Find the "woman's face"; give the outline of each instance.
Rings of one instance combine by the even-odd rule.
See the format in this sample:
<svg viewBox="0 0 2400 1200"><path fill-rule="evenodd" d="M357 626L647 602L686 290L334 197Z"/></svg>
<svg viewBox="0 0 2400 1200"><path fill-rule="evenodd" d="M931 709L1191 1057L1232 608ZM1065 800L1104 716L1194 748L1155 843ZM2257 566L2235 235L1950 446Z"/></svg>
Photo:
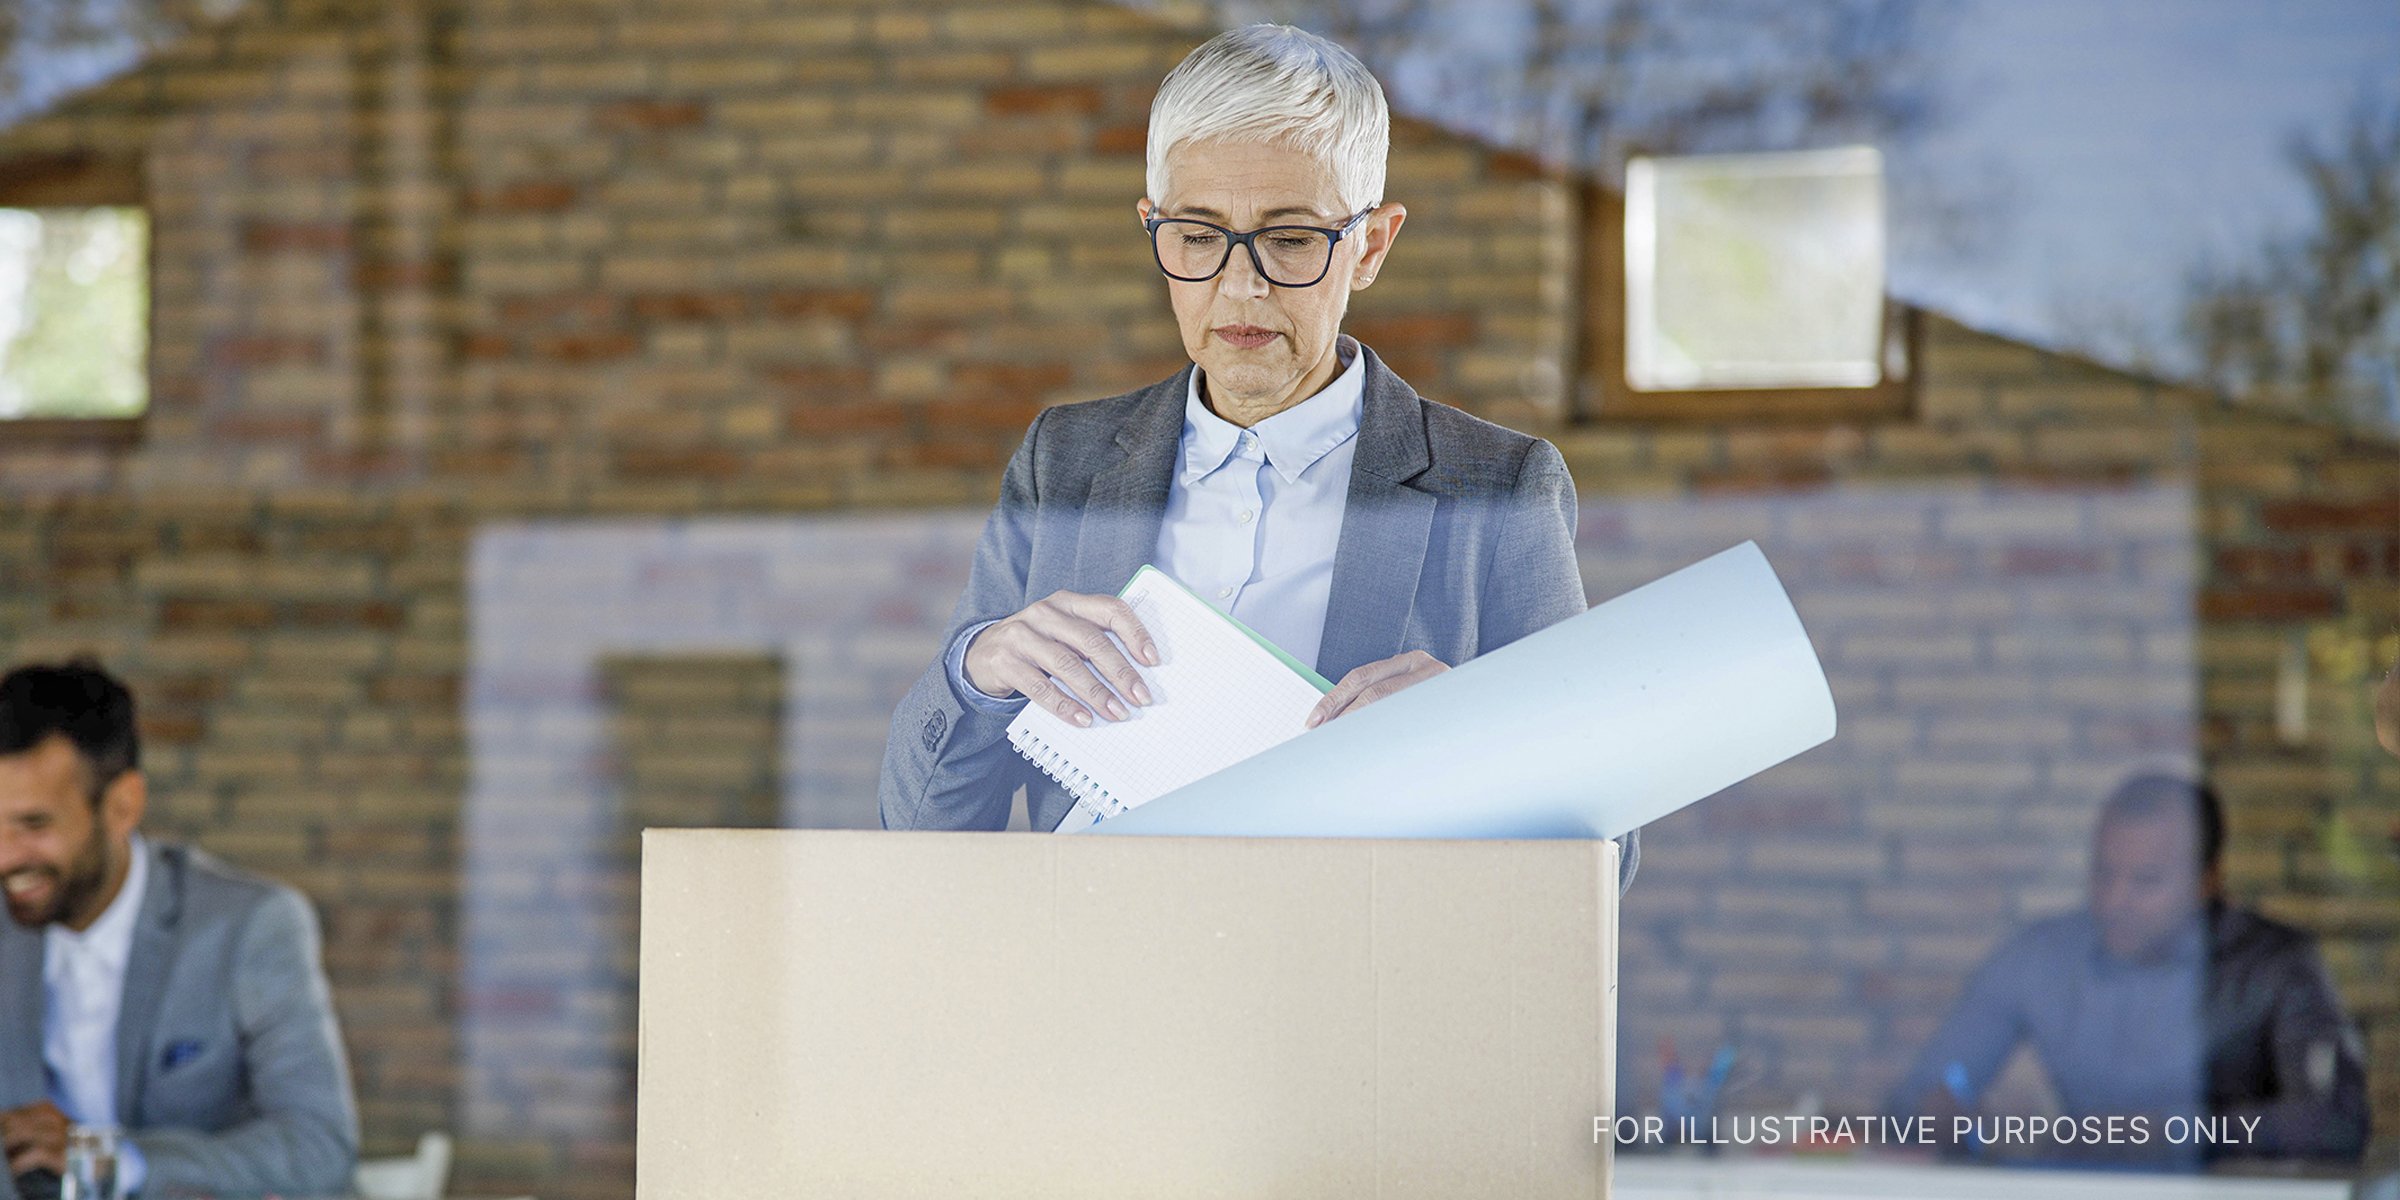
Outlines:
<svg viewBox="0 0 2400 1200"><path fill-rule="evenodd" d="M1259 275L1249 255L1236 247L1219 275L1204 282L1166 281L1187 354L1205 372L1207 402L1221 416L1245 427L1307 399L1339 373L1334 347L1350 293L1370 285L1407 214L1397 203L1381 205L1368 220L1334 246L1330 270L1316 285L1297 288L1273 285ZM1303 152L1262 142L1213 140L1181 144L1166 156L1168 197L1143 199L1136 207L1141 216L1191 217L1245 232L1267 225L1294 224L1339 229L1355 213L1342 207L1330 166Z"/></svg>

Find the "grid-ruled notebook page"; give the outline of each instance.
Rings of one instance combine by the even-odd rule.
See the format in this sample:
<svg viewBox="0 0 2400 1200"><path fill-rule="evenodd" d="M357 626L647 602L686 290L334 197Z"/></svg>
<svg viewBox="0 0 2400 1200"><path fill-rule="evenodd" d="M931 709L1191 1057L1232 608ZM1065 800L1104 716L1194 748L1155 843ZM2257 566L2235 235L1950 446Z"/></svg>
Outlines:
<svg viewBox="0 0 2400 1200"><path fill-rule="evenodd" d="M1315 686L1207 604L1155 569L1145 568L1122 595L1158 646L1162 662L1155 668L1136 664L1152 695L1153 705L1127 707L1131 717L1119 723L1096 717L1091 728L1079 728L1045 709L1029 706L1011 723L1011 740L1030 757L1029 738L1045 743L1049 752L1090 779L1126 808L1138 806L1303 733L1306 716L1321 697Z"/></svg>

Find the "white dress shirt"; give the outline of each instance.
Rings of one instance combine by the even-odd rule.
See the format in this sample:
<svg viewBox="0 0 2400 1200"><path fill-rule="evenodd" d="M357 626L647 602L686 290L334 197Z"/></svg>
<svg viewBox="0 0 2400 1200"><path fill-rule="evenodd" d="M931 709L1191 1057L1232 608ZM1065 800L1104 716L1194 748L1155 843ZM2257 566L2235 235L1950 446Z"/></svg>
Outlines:
<svg viewBox="0 0 2400 1200"><path fill-rule="evenodd" d="M1196 366L1190 374L1180 446L1153 565L1312 668L1321 649L1333 570L1363 407L1364 368L1357 341L1345 334L1336 343L1342 371L1314 396L1245 430L1216 415L1202 400L1203 374ZM1026 703L1023 694L997 699L975 687L965 676L964 656L971 639L995 621L967 627L948 647L944 659L953 690L967 704L985 713L1010 714Z"/></svg>
<svg viewBox="0 0 2400 1200"><path fill-rule="evenodd" d="M81 934L54 922L44 932L44 978L47 991L43 1034L44 1058L53 1078L54 1100L73 1122L93 1126L118 1125L115 1096L117 1077L116 1035L126 972L147 883L147 848L138 834L131 839L131 863L122 887L101 916Z"/></svg>

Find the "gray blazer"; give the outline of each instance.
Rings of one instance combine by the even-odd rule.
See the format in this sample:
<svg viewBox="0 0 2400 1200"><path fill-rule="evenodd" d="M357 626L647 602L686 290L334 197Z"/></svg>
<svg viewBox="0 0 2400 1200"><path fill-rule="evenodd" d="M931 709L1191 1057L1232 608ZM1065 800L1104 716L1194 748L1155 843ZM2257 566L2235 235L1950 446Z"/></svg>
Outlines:
<svg viewBox="0 0 2400 1200"><path fill-rule="evenodd" d="M319 931L309 904L292 889L235 870L202 851L150 842L150 872L126 973L117 1034L117 1116L149 1164L145 1195L191 1191L227 1195L347 1193L356 1161L359 1134L352 1085L319 956ZM44 946L42 933L0 921L0 1110L47 1099L43 1054Z"/></svg>
<svg viewBox="0 0 2400 1200"><path fill-rule="evenodd" d="M1573 482L1554 446L1419 396L1362 344L1366 372L1362 414L1316 670L1334 681L1360 665L1416 649L1454 666L1580 612L1587 606L1573 547L1577 511ZM1113 595L1155 551L1181 441L1189 367L1170 379L1126 395L1044 410L1007 467L964 591L946 629L945 648L973 624L1006 616L1057 590ZM1016 754L1004 736L1010 717L982 712L957 696L939 655L898 706L892 721L879 787L882 818L888 829L999 829L1006 826L1015 789L1026 786L1029 825L1049 831L1067 815L1073 798ZM1638 835L1627 835L1620 879L1630 881L1638 856Z"/></svg>

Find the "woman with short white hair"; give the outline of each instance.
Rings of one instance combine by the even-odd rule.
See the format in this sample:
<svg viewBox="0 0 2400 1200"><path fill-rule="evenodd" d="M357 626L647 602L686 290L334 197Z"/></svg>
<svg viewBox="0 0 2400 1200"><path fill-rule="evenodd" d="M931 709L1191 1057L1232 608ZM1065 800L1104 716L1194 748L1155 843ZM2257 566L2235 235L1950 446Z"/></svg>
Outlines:
<svg viewBox="0 0 2400 1200"><path fill-rule="evenodd" d="M1574 549L1574 486L1554 446L1422 397L1340 327L1350 294L1372 285L1393 250L1408 213L1384 194L1390 116L1379 83L1352 54L1326 39L1285 25L1250 25L1210 39L1167 76L1151 108L1145 196L1135 203L1192 366L1135 393L1045 410L1011 460L940 656L896 710L879 791L887 828L1004 828L1021 784L1033 829L1050 830L1069 820L1072 796L1013 753L1004 730L1023 705L1038 702L1078 725L1127 718L1122 702L1153 702L1126 652L1154 664L1156 651L1118 590L1148 562L1337 683L1306 720L1313 728L1585 609ZM1621 879L1631 880L1639 842L1629 834Z"/></svg>

